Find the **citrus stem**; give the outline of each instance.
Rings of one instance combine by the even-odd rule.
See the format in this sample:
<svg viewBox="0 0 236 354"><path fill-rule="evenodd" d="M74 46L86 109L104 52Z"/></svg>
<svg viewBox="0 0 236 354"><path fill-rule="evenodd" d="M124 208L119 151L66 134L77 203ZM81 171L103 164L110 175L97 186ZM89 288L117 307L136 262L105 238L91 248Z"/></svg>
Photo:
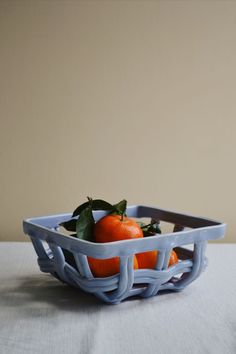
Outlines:
<svg viewBox="0 0 236 354"><path fill-rule="evenodd" d="M91 197L87 197L89 204L89 205L92 209L93 199Z"/></svg>

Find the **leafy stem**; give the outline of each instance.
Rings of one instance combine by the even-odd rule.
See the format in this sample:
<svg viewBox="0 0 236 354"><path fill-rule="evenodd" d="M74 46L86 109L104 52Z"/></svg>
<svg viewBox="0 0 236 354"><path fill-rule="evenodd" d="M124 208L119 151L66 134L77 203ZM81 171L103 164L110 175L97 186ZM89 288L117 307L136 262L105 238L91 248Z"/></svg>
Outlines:
<svg viewBox="0 0 236 354"><path fill-rule="evenodd" d="M157 221L152 221L151 223L142 225L141 228L142 229L149 228L149 227L154 225L157 224Z"/></svg>
<svg viewBox="0 0 236 354"><path fill-rule="evenodd" d="M104 200L98 199L92 199L91 197L87 197L88 201L78 206L74 211L71 219L61 223L60 226L63 226L67 231L74 232L72 236L89 241L93 241L93 230L95 223L93 215L93 211L98 210L102 210L107 212L107 214L120 215L121 217L120 221L123 221L126 214L127 204L127 200L124 199L117 203L113 205ZM138 222L143 232L143 236L151 236L161 232L158 221L152 220L149 224L145 224L142 222Z"/></svg>
<svg viewBox="0 0 236 354"><path fill-rule="evenodd" d="M93 229L95 222L92 211L99 210L107 211L108 214L116 214L121 215L122 222L125 215L127 206L127 202L125 199L120 201L119 203L113 205L101 199L92 199L91 197L87 197L88 201L84 203L79 205L74 211L71 219L60 224L62 226L69 231L76 232L76 237L87 240L92 241L93 239Z"/></svg>

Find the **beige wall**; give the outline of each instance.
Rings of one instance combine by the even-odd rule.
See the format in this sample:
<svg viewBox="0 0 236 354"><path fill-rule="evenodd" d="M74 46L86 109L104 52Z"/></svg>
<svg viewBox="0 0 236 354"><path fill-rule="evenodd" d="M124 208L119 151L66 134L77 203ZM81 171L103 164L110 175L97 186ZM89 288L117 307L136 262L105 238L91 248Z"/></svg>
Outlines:
<svg viewBox="0 0 236 354"><path fill-rule="evenodd" d="M0 1L0 191L1 209L0 240L25 240L21 226L22 218L70 211L88 196L101 197L114 202L126 197L130 204L143 203L223 220L229 224L225 241L234 242L236 233L235 198L236 170L235 166L236 126L236 1L39 1Z"/></svg>

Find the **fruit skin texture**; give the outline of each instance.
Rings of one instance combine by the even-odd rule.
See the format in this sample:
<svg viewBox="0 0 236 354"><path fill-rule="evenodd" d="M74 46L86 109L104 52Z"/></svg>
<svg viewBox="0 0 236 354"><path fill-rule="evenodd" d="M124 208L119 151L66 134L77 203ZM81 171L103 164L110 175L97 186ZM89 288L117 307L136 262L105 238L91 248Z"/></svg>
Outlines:
<svg viewBox="0 0 236 354"><path fill-rule="evenodd" d="M133 220L129 218L115 214L117 215L108 215L102 218L95 224L94 229L94 238L96 242L101 243L108 242L112 242L122 240L135 238L139 238L143 237L143 232L139 225ZM92 257L88 257L88 262L93 275L96 277L106 277L111 276L120 272L120 261L119 257L115 257L107 259L96 259ZM138 270L138 262L136 256L134 256L134 263L133 268Z"/></svg>
<svg viewBox="0 0 236 354"><path fill-rule="evenodd" d="M95 225L94 230L94 235L95 241L99 243L102 242L110 242L128 239L139 238L143 237L143 232L140 226L134 220L124 216L123 218L119 215L107 215L99 220Z"/></svg>
<svg viewBox="0 0 236 354"><path fill-rule="evenodd" d="M90 257L88 257L88 259L89 265L93 275L96 277L106 277L111 276L120 272L120 262L119 257L117 257L106 259L97 259ZM134 256L134 263L133 267L134 269L138 269L138 262L136 256Z"/></svg>
<svg viewBox="0 0 236 354"><path fill-rule="evenodd" d="M150 251L137 254L136 255L138 262L139 269L146 269L146 268L150 269L154 269L156 264L157 260L158 251L154 250L152 251ZM173 250L172 249L170 256L168 267L169 267L177 263L178 263L178 257L175 251Z"/></svg>

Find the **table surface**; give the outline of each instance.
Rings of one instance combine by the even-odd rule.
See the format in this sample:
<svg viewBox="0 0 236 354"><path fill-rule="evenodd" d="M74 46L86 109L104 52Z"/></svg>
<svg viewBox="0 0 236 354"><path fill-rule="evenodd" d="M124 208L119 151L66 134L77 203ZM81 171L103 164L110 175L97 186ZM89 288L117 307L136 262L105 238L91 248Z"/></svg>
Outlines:
<svg viewBox="0 0 236 354"><path fill-rule="evenodd" d="M236 353L236 273L235 260L236 244L208 244L207 253L209 264L205 272L182 292L162 294L148 299L134 299L128 300L118 305L108 305L102 303L92 295L84 293L61 283L48 274L41 273L38 268L36 255L30 243L9 243L1 242L0 247L0 354L51 353L107 354L172 353L210 353L219 354Z"/></svg>

